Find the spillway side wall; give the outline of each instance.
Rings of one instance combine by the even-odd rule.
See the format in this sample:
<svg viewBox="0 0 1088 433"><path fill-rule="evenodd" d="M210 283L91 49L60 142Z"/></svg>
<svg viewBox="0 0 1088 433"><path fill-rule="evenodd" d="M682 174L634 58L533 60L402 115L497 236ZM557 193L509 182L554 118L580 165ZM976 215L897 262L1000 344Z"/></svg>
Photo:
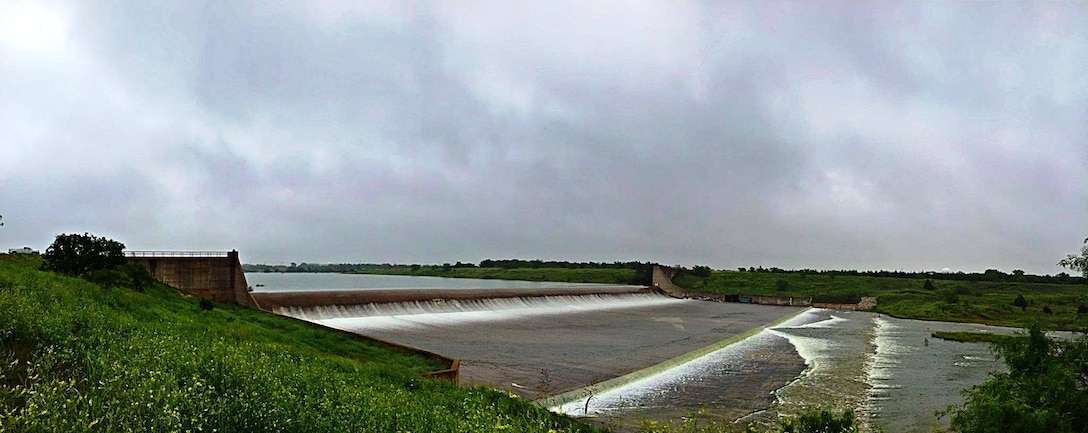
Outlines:
<svg viewBox="0 0 1088 433"><path fill-rule="evenodd" d="M232 251L225 257L127 257L128 262L143 265L156 280L190 294L214 301L240 305L252 308L259 308L249 294L247 282L236 252Z"/></svg>

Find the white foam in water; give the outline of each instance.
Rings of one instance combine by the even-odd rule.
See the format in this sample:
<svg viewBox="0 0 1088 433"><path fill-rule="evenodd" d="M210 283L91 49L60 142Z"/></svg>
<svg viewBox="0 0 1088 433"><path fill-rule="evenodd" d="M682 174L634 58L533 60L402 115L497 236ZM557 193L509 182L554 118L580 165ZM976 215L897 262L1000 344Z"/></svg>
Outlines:
<svg viewBox="0 0 1088 433"><path fill-rule="evenodd" d="M596 395L555 407L549 410L572 415L587 416L596 416L610 411L636 406L655 395L669 391L677 385L698 376L705 375L708 371L732 360L743 358L746 352L759 349L763 345L773 341L772 336L780 334L770 329L765 329L757 334L672 368ZM813 323L818 317L816 313L820 310L810 309L778 325L777 328L802 327Z"/></svg>
<svg viewBox="0 0 1088 433"><path fill-rule="evenodd" d="M556 407L549 408L550 410L571 415L586 416L595 416L611 411L640 405L641 401L647 400L657 394L668 392L678 384L683 383L695 377L707 374L709 370L716 367L729 360L742 358L745 352L756 349L772 339L767 329L757 334L735 343L677 366L593 396L589 397L588 412L585 398Z"/></svg>
<svg viewBox="0 0 1088 433"><path fill-rule="evenodd" d="M658 295L644 294L626 294L622 295L592 295L481 299L475 300L425 301L345 306L329 306L303 309L297 308L280 309L279 313L309 321L313 321L337 328L355 330L410 329L423 327L508 320L537 316L658 306L686 301Z"/></svg>
<svg viewBox="0 0 1088 433"><path fill-rule="evenodd" d="M802 375L810 374L818 368L821 360L827 359L826 353L829 346L828 341L823 339L796 335L790 333L777 331L781 329L798 328L829 328L833 325L848 320L830 314L828 319L820 320L815 320L823 310L817 309L812 309L770 330L773 334L787 339L803 359L807 367Z"/></svg>
<svg viewBox="0 0 1088 433"><path fill-rule="evenodd" d="M903 347L896 343L894 336L899 333L899 326L881 317L877 317L873 319L875 324L873 342L876 349L872 359L867 376L871 387L876 389L895 387L887 382L891 379L891 373L895 366L899 364L899 355L908 352L909 348Z"/></svg>
<svg viewBox="0 0 1088 433"><path fill-rule="evenodd" d="M884 401L891 400L888 391L902 387L893 383L893 371L900 362L898 356L911 350L907 347L904 347L897 343L895 337L901 333L900 326L895 324L888 320L878 316L873 319L875 325L874 330L873 343L875 349L867 368L866 380L870 387L868 398L867 411L872 414L881 413Z"/></svg>

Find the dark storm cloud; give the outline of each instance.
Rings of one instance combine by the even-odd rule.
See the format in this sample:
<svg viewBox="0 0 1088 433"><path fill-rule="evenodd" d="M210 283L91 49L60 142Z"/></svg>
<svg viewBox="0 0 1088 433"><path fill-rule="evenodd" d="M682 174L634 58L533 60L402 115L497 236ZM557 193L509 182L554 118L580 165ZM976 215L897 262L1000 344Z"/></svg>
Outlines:
<svg viewBox="0 0 1088 433"><path fill-rule="evenodd" d="M46 11L65 18L66 45L27 47L6 39L10 62L0 63L4 156L0 176L7 188L0 193L6 240L43 245L57 231L104 230L136 248L239 248L249 262L330 261L436 262L508 257L589 260L645 260L724 267L758 264L798 267L934 269L1022 268L1045 273L1084 236L1088 94L1085 7L1071 4L877 4L764 2L739 4L670 2L538 4L327 2L313 4L225 2L129 5L53 4Z"/></svg>

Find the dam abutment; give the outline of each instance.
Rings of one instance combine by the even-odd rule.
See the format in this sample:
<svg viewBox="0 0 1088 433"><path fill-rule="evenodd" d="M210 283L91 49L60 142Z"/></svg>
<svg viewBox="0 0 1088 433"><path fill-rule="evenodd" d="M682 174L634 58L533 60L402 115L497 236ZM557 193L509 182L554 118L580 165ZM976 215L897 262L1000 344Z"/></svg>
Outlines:
<svg viewBox="0 0 1088 433"><path fill-rule="evenodd" d="M136 251L126 252L126 261L141 265L158 281L190 294L209 300L259 309L259 306L250 295L244 273L236 250L230 251Z"/></svg>

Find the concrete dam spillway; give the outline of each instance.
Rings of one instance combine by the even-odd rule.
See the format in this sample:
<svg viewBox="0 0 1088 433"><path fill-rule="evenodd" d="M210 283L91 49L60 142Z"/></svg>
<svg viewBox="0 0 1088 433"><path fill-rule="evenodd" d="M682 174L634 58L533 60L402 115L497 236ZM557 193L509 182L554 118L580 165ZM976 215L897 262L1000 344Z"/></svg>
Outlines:
<svg viewBox="0 0 1088 433"><path fill-rule="evenodd" d="M491 386L532 399L557 396L653 367L804 311L799 307L745 305L677 299L648 287L588 285L569 287L497 288L480 289L452 288L295 291L253 291L253 298L261 305L280 314L460 359L460 380L462 384ZM769 388L754 390L755 399L736 411L746 413L769 404L770 391L785 384L785 379ZM789 377L795 376L803 367L802 359L791 359Z"/></svg>

